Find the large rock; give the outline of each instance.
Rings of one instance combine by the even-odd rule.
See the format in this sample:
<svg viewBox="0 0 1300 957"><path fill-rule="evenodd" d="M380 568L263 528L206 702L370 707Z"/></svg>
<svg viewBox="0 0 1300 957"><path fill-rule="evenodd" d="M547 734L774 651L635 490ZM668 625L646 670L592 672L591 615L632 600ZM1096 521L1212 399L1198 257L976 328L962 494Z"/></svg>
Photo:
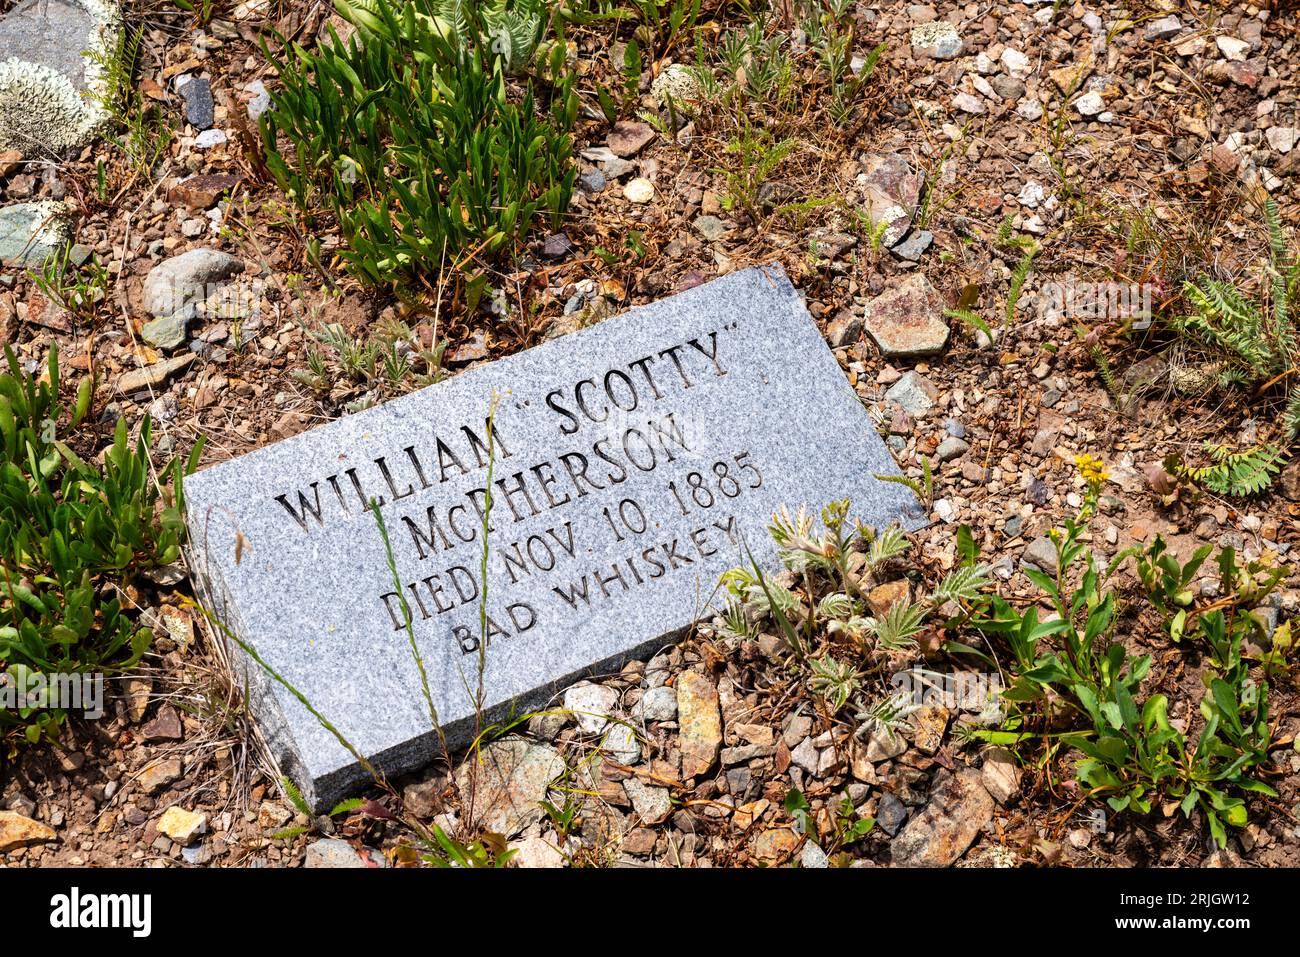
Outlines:
<svg viewBox="0 0 1300 957"><path fill-rule="evenodd" d="M10 205L0 208L0 262L7 266L38 268L67 242L70 236L70 208L67 204L51 201L40 201Z"/></svg>
<svg viewBox="0 0 1300 957"><path fill-rule="evenodd" d="M894 864L900 866L947 867L954 863L970 846L981 829L994 815L994 801L981 782L981 773L973 769L964 769L954 775L944 772L937 778L928 803L920 813L912 818L891 844L891 857Z"/></svg>
<svg viewBox="0 0 1300 957"><path fill-rule="evenodd" d="M110 117L101 104L111 93L103 66L118 56L122 37L122 20L116 3L111 0L24 0L0 20L0 49L6 57L0 64L0 150L17 149L30 157L46 154L59 155L86 144Z"/></svg>
<svg viewBox="0 0 1300 957"><path fill-rule="evenodd" d="M868 302L864 310L865 329L887 359L907 359L933 355L941 352L948 341L950 330L943 318L944 300L923 273L915 273Z"/></svg>
<svg viewBox="0 0 1300 957"><path fill-rule="evenodd" d="M945 21L933 21L913 28L910 39L913 54L942 60L952 60L963 52L964 42L956 27L952 24Z"/></svg>
<svg viewBox="0 0 1300 957"><path fill-rule="evenodd" d="M677 702L682 771L683 777L688 779L706 773L716 760L722 740L722 730L717 689L710 680L699 674L690 671L681 673L677 682Z"/></svg>
<svg viewBox="0 0 1300 957"><path fill-rule="evenodd" d="M863 159L864 171L856 178L857 185L864 191L864 206L874 229L882 229L879 242L885 247L892 247L900 242L910 227L918 205L924 174L913 170L905 158L896 154L868 154Z"/></svg>
<svg viewBox="0 0 1300 957"><path fill-rule="evenodd" d="M0 810L0 853L6 853L19 848L45 843L55 840L57 836L54 830L41 823L10 810Z"/></svg>
<svg viewBox="0 0 1300 957"><path fill-rule="evenodd" d="M304 867L312 869L351 869L373 867L385 867L386 863L381 853L375 849L367 848L365 857L344 840L334 838L317 840L306 849Z"/></svg>
<svg viewBox="0 0 1300 957"><path fill-rule="evenodd" d="M518 737L508 737L488 744L471 755L458 769L456 777L462 803L476 824L486 830L513 837L541 818L543 811L540 802L546 798L550 784L568 770L564 760L554 748Z"/></svg>
<svg viewBox="0 0 1300 957"><path fill-rule="evenodd" d="M885 403L896 405L912 416L921 416L934 406L939 397L939 390L925 377L913 370L902 375L899 379L885 394Z"/></svg>
<svg viewBox="0 0 1300 957"><path fill-rule="evenodd" d="M244 269L240 260L228 254L209 248L199 248L171 258L156 266L146 276L143 289L144 309L157 318L144 327L143 334L153 344L165 349L179 345L184 341L188 324L213 290L213 286L226 282Z"/></svg>

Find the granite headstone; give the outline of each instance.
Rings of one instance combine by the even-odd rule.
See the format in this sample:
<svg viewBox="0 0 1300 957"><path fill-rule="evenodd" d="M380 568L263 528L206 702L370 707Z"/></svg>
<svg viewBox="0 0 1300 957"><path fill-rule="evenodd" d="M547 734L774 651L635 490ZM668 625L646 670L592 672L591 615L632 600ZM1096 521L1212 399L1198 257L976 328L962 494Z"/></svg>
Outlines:
<svg viewBox="0 0 1300 957"><path fill-rule="evenodd" d="M474 733L474 702L483 652L483 702L489 714L534 706L573 678L657 649L705 613L721 572L746 563L746 547L769 568L776 562L766 527L777 508L850 497L855 516L872 525L921 524L915 501L905 488L872 477L898 470L795 290L778 266L738 272L199 472L185 483L192 567L207 607L361 751L388 773L414 769L434 757L437 747L406 625L408 611L440 722L453 748ZM242 653L234 655L250 684L255 713L283 766L317 807L336 799L364 777L354 758L294 696ZM366 503L378 503L401 587L396 586L378 519ZM484 578L483 525L490 525Z"/></svg>

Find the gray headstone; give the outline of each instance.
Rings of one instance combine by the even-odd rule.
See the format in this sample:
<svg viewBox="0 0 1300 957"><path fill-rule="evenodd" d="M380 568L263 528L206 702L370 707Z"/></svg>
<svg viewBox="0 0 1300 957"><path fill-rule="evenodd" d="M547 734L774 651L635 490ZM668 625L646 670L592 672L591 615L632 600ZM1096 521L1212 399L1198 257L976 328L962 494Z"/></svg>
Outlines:
<svg viewBox="0 0 1300 957"><path fill-rule="evenodd" d="M489 617L483 699L490 715L533 707L568 681L656 649L705 613L721 572L746 563L742 537L761 564L775 568L775 550L765 529L776 509L851 497L854 516L879 527L897 520L916 527L916 503L904 487L872 478L898 470L797 294L778 267L741 271L197 473L185 483L192 567L207 606L362 751L390 773L414 768L436 757L437 749L378 524L362 502L378 498L440 720L453 748L472 737L479 657L483 490L492 471L486 610ZM255 713L283 765L318 807L335 800L364 777L351 756L290 693L237 653L248 673ZM486 422L493 394L499 394L490 460Z"/></svg>

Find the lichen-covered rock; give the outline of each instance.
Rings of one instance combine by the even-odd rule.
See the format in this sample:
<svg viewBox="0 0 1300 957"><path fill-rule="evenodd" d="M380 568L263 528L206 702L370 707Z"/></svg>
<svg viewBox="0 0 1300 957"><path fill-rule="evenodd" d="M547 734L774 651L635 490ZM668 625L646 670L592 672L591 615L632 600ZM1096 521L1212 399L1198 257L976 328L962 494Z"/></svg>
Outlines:
<svg viewBox="0 0 1300 957"><path fill-rule="evenodd" d="M921 416L928 412L939 398L940 393L933 383L914 370L910 370L901 376L897 382L886 391L885 398L886 404L896 405L912 416Z"/></svg>
<svg viewBox="0 0 1300 957"><path fill-rule="evenodd" d="M123 26L117 4L111 0L24 0L0 20L0 49L6 56L0 63L0 150L17 149L32 157L44 153L59 155L87 143L109 118L102 101L111 94L105 68L119 55Z"/></svg>
<svg viewBox="0 0 1300 957"><path fill-rule="evenodd" d="M874 232L880 232L877 240L883 247L892 247L901 241L910 227L917 209L925 174L914 170L903 156L895 154L869 154L863 157L863 171L857 178L857 184L864 196L863 211L869 216Z"/></svg>
<svg viewBox="0 0 1300 957"><path fill-rule="evenodd" d="M543 811L540 803L547 795L551 783L566 773L565 761L553 747L517 737L506 737L488 744L470 755L456 772L457 785L467 806L467 812L475 822L486 830L513 837L541 818Z"/></svg>
<svg viewBox="0 0 1300 957"><path fill-rule="evenodd" d="M335 838L317 840L307 847L303 867L314 869L336 869L381 868L386 866L386 862L381 852L372 848L365 848L365 857L346 841Z"/></svg>
<svg viewBox="0 0 1300 957"><path fill-rule="evenodd" d="M864 308L864 323L866 330L886 359L910 359L938 354L946 345L951 331L943 318L944 300L923 273L918 272L889 288L870 301Z"/></svg>
<svg viewBox="0 0 1300 957"><path fill-rule="evenodd" d="M0 207L0 260L4 265L31 268L38 267L57 252L70 238L70 219L71 207L64 203L46 200Z"/></svg>
<svg viewBox="0 0 1300 957"><path fill-rule="evenodd" d="M682 774L685 779L705 774L713 765L718 755L722 739L722 727L717 688L710 680L694 672L681 673L677 682L677 703Z"/></svg>
<svg viewBox="0 0 1300 957"><path fill-rule="evenodd" d="M750 843L750 853L756 862L769 865L779 864L788 861L799 848L801 837L788 827L778 827L761 832Z"/></svg>
<svg viewBox="0 0 1300 957"><path fill-rule="evenodd" d="M964 51L964 42L956 27L952 24L944 21L934 21L917 26L911 33L911 46L914 55L928 57L941 60L952 60Z"/></svg>
<svg viewBox="0 0 1300 957"><path fill-rule="evenodd" d="M937 776L927 806L913 818L891 844L891 855L894 866L946 867L951 865L969 848L981 829L993 816L995 808L994 801L980 781L980 772L973 769L963 769L955 774L942 772Z"/></svg>
<svg viewBox="0 0 1300 957"><path fill-rule="evenodd" d="M186 341L190 317L183 314L178 314L160 317L145 324L141 330L142 337L152 346L163 349L175 348Z"/></svg>
<svg viewBox="0 0 1300 957"><path fill-rule="evenodd" d="M671 98L674 110L689 112L702 98L702 90L694 71L684 64L671 64L658 74L652 83L650 91L653 98L661 107L666 109Z"/></svg>

